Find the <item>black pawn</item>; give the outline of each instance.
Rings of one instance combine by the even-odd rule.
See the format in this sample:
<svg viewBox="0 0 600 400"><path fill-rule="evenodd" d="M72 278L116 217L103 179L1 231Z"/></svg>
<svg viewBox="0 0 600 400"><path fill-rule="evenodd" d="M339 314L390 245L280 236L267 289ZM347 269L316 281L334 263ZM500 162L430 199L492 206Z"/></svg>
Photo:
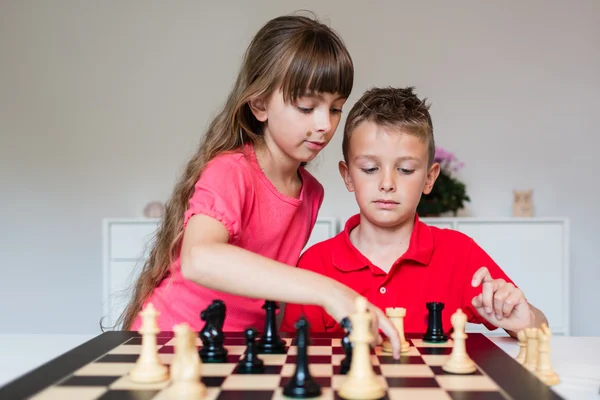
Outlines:
<svg viewBox="0 0 600 400"><path fill-rule="evenodd" d="M351 363L352 357L353 344L350 340L349 336L350 336L352 330L351 323L349 318L344 318L341 322L341 326L347 331L343 338L341 343L345 354L345 358L340 362L341 369L340 370L341 374L345 375L349 371Z"/></svg>
<svg viewBox="0 0 600 400"><path fill-rule="evenodd" d="M277 328L276 311L279 307L277 303L273 301L266 301L262 308L266 310L266 315L264 331L258 342L257 349L259 353L274 354L286 354L287 352L286 342L280 338Z"/></svg>
<svg viewBox="0 0 600 400"><path fill-rule="evenodd" d="M316 397L321 395L321 386L314 380L309 371L307 350L308 340L308 323L304 317L300 317L295 326L297 331L296 343L297 341L297 350L296 369L294 374L285 386L283 390L283 394L288 397L297 398L307 398Z"/></svg>
<svg viewBox="0 0 600 400"><path fill-rule="evenodd" d="M199 336L203 344L202 348L199 352L202 361L208 363L223 363L227 361L228 352L224 345L224 338L223 327L226 311L226 307L223 301L219 300L213 300L211 304L204 310L200 314L201 319L206 322L199 334Z"/></svg>
<svg viewBox="0 0 600 400"><path fill-rule="evenodd" d="M429 302L425 304L429 311L428 322L428 327L426 332L423 337L423 340L427 342L438 343L442 343L447 341L448 339L447 335L444 332L442 325L442 311L444 307L444 303L438 302Z"/></svg>
<svg viewBox="0 0 600 400"><path fill-rule="evenodd" d="M255 341L257 333L254 328L249 328L245 330L246 345L247 347L244 357L238 362L238 373L247 373L251 374L258 373L262 373L264 370L264 364L263 360L258 357L258 354Z"/></svg>

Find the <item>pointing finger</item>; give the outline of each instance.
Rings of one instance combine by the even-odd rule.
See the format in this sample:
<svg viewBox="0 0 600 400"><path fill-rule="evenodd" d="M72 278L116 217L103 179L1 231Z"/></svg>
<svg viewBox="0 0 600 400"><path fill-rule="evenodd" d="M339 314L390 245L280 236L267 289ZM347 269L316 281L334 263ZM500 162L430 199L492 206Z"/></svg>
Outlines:
<svg viewBox="0 0 600 400"><path fill-rule="evenodd" d="M487 267L480 267L475 273L472 278L472 286L475 287L479 286L482 282L486 282L487 281L492 280L492 278Z"/></svg>
<svg viewBox="0 0 600 400"><path fill-rule="evenodd" d="M395 327L389 319L383 313L380 309L376 309L379 316L379 326L388 339L389 339L392 346L393 356L396 360L400 358L400 354L401 346L399 334Z"/></svg>

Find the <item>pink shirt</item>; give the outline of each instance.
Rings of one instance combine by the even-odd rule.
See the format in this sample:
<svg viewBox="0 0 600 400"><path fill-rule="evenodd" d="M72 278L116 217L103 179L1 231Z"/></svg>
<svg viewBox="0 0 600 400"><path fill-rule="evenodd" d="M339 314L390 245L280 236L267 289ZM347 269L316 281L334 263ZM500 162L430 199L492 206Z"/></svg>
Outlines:
<svg viewBox="0 0 600 400"><path fill-rule="evenodd" d="M195 191L189 201L189 205L184 217L184 227L192 215L201 214L213 217L222 222L229 232L230 238L229 243L289 265L296 266L300 254L309 238L324 196L323 186L304 168L298 169L303 183L299 198L292 198L279 193L262 171L258 163L252 146L246 145L241 152L222 154L209 162L195 186ZM159 312L158 325L161 330L172 331L174 325L185 322L198 332L204 325L199 313L215 299L224 300L226 307L226 317L223 331L241 331L250 326L262 330L266 312L261 308L265 299L254 299L227 294L206 288L183 278L180 271L180 257L170 266L170 275L156 288L148 299ZM140 329L141 321L138 316L131 329L136 330Z"/></svg>

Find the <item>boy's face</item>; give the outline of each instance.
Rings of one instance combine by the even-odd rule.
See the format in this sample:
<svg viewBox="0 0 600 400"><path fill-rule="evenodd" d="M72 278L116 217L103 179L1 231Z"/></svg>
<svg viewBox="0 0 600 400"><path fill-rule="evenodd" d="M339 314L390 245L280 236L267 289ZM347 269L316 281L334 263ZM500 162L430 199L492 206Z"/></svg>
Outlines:
<svg viewBox="0 0 600 400"><path fill-rule="evenodd" d="M340 172L349 191L354 192L361 214L372 224L382 227L394 227L412 220L422 194L430 193L441 167L436 163L428 168L428 151L427 144L415 136L366 121L355 128L350 139L348 153L348 164L340 162Z"/></svg>

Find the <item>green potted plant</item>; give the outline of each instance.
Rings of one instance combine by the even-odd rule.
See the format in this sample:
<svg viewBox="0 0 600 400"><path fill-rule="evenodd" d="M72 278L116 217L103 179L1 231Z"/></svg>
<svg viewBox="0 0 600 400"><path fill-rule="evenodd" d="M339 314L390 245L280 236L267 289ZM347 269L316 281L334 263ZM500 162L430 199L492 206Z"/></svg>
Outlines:
<svg viewBox="0 0 600 400"><path fill-rule="evenodd" d="M445 213L452 213L455 217L459 209L464 208L464 203L471 201L466 191L466 185L454 176L465 164L458 161L454 154L442 148L438 147L436 149L434 161L440 164L440 173L430 194L422 196L421 200L417 208L417 213L422 217L426 217L439 216Z"/></svg>

